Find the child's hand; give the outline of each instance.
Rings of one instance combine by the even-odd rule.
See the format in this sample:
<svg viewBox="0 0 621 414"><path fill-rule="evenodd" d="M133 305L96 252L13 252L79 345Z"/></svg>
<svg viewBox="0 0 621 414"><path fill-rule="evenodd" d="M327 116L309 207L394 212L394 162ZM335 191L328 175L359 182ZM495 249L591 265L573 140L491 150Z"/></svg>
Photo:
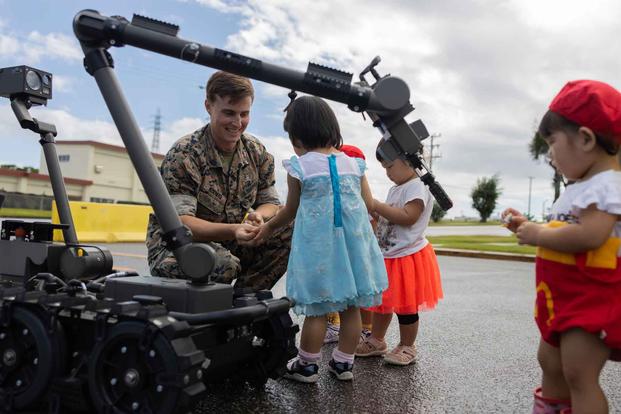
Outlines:
<svg viewBox="0 0 621 414"><path fill-rule="evenodd" d="M372 199L371 201L370 208L368 211L369 214L372 215L372 216L378 214L375 212L378 201L376 199Z"/></svg>
<svg viewBox="0 0 621 414"><path fill-rule="evenodd" d="M538 245L539 235L542 229L545 229L542 225L530 222L524 222L517 228L516 233L518 240L518 244L526 244L536 246Z"/></svg>
<svg viewBox="0 0 621 414"><path fill-rule="evenodd" d="M374 217L377 219L381 216L380 215L378 211L377 212L378 208L384 203L382 201L375 199L373 199L373 204L372 202L373 210L373 211L368 212Z"/></svg>
<svg viewBox="0 0 621 414"><path fill-rule="evenodd" d="M511 231L515 233L520 225L528 221L526 217L518 211L512 208L508 208L501 213L501 218L504 223L504 226Z"/></svg>
<svg viewBox="0 0 621 414"><path fill-rule="evenodd" d="M266 223L265 223L256 228L256 233L253 240L252 239L253 245L259 245L265 242L272 235L273 231L270 225Z"/></svg>
<svg viewBox="0 0 621 414"><path fill-rule="evenodd" d="M241 223L244 223L252 225L256 227L260 226L264 223L264 219L261 213L256 211L255 211L248 213L245 217L244 221Z"/></svg>
<svg viewBox="0 0 621 414"><path fill-rule="evenodd" d="M254 245L253 241L258 231L259 227L250 224L242 223L235 229L235 239L239 245L243 245L250 246Z"/></svg>

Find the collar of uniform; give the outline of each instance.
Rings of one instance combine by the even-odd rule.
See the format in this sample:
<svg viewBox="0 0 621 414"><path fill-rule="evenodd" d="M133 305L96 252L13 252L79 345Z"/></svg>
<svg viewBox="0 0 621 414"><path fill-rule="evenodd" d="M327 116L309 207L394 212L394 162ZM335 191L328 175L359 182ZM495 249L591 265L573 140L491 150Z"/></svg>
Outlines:
<svg viewBox="0 0 621 414"><path fill-rule="evenodd" d="M206 164L210 167L218 167L222 168L222 164L221 159L216 148L214 144L213 139L211 132L210 124L207 124L203 129L202 134L205 147Z"/></svg>
<svg viewBox="0 0 621 414"><path fill-rule="evenodd" d="M210 124L208 124L204 127L203 134L204 140L206 147L206 158L207 164L211 167L218 167L223 168L220 154L214 143L211 131ZM236 158L240 167L246 166L249 162L249 155L246 149L246 144L247 138L243 133L235 151Z"/></svg>

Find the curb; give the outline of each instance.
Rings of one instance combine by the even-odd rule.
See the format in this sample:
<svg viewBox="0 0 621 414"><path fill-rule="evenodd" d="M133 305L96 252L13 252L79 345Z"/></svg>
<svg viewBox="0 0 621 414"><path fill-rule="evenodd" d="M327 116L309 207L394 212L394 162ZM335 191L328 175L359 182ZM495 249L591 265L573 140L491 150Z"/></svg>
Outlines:
<svg viewBox="0 0 621 414"><path fill-rule="evenodd" d="M529 255L495 252L488 252L472 250L446 249L438 248L434 248L436 255L450 256L485 259L525 262L535 263L535 255Z"/></svg>

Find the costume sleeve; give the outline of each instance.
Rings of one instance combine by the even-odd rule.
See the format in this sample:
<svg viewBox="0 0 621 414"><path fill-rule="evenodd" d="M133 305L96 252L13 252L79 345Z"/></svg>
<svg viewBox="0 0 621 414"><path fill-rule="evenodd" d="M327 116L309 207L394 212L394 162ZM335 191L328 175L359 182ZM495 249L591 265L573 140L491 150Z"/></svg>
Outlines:
<svg viewBox="0 0 621 414"><path fill-rule="evenodd" d="M414 200L419 199L423 202L424 206L426 207L429 198L427 192L428 191L422 182L418 179L414 179L407 183L402 194L403 199L402 201L404 206L409 202Z"/></svg>
<svg viewBox="0 0 621 414"><path fill-rule="evenodd" d="M259 165L258 178L258 190L255 202L255 207L265 204L281 205L275 186L274 161L273 156L263 147L263 155L261 164Z"/></svg>
<svg viewBox="0 0 621 414"><path fill-rule="evenodd" d="M173 147L167 154L160 168L165 185L170 195L178 215L186 215L195 216L197 207L197 194L201 181L200 167L197 165L197 161L191 152L186 151L183 147Z"/></svg>
<svg viewBox="0 0 621 414"><path fill-rule="evenodd" d="M283 160L282 162L283 166L289 175L295 178L300 181L302 181L304 175L298 157L293 156L288 160Z"/></svg>
<svg viewBox="0 0 621 414"><path fill-rule="evenodd" d="M598 210L617 215L621 214L621 173L617 173L593 182L593 183L584 189L572 202L572 208L582 210L593 204L594 204Z"/></svg>

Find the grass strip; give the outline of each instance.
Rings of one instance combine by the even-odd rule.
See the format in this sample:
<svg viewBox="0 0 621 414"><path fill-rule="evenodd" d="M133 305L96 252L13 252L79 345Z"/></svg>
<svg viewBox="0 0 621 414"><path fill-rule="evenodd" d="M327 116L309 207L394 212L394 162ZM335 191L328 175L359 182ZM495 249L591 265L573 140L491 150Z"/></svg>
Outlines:
<svg viewBox="0 0 621 414"><path fill-rule="evenodd" d="M484 223L477 221L466 221L446 220L442 220L436 223L431 220L430 219L429 226L498 226L503 224L497 220L491 220Z"/></svg>
<svg viewBox="0 0 621 414"><path fill-rule="evenodd" d="M496 252L534 255L536 248L533 246L518 245L517 239L514 235L506 236L487 236L483 235L479 236L464 235L462 236L429 236L427 237L434 247L452 249L470 250Z"/></svg>
<svg viewBox="0 0 621 414"><path fill-rule="evenodd" d="M10 208L0 208L0 217L23 218L45 218L50 219L52 214L51 210L38 210L32 209Z"/></svg>

